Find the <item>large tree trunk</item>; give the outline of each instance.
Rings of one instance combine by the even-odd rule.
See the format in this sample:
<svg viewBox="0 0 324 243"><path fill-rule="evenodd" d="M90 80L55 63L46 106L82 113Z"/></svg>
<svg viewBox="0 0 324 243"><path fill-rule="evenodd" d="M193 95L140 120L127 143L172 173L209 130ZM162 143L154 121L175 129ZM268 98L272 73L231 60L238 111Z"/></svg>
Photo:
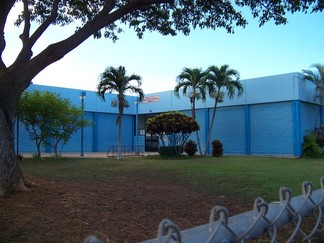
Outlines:
<svg viewBox="0 0 324 243"><path fill-rule="evenodd" d="M26 183L30 185L24 178L15 157L14 142L14 127L16 119L19 101L21 93L30 85L30 79L24 78L28 76L26 71L17 67L20 71L15 71L15 67L11 66L5 70L2 66L0 69L0 196L10 192L20 191L24 191L28 190L25 185Z"/></svg>
<svg viewBox="0 0 324 243"><path fill-rule="evenodd" d="M5 110L0 106L0 195L3 195L9 192L22 191L29 190L25 186L24 182L24 178L15 157L14 146L14 123L15 111L9 111Z"/></svg>

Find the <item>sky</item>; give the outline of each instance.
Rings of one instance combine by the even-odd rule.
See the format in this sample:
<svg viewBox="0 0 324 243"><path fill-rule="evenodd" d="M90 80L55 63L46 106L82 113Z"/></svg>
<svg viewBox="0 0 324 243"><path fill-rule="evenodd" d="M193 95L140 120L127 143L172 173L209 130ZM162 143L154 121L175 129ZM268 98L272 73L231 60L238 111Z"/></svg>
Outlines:
<svg viewBox="0 0 324 243"><path fill-rule="evenodd" d="M115 43L108 39L103 39L96 40L91 37L62 59L48 67L33 79L33 83L36 84L95 91L99 80L99 75L109 66L125 66L128 75L135 74L140 75L143 80L142 88L145 94L163 91L173 90L176 84L176 77L180 74L184 67L206 69L212 65L220 66L226 64L240 72L241 80L294 72L300 72L304 69L308 69L312 63L324 63L324 13L308 14L296 13L288 16L289 24L277 26L272 22L266 23L264 27L259 27L257 20L248 17L249 25L245 28L237 27L234 34L228 34L225 29L212 30L208 29L202 30L198 29L191 32L190 36L185 36L181 33L174 37L161 35L157 33L146 32L143 39L138 39L134 31L126 28ZM15 8L13 13L9 17L5 31L7 46L3 56L6 65L10 65L14 60L21 47L19 36L22 30L13 26L13 18L19 9ZM50 44L62 40L75 31L75 25L66 27L50 27L33 50L35 55Z"/></svg>

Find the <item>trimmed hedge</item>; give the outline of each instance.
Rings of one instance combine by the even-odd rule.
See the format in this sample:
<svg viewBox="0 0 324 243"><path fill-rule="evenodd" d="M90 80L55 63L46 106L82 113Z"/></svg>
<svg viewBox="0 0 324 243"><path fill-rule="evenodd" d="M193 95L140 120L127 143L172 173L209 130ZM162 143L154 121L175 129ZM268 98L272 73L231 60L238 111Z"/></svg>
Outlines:
<svg viewBox="0 0 324 243"><path fill-rule="evenodd" d="M158 151L158 152L161 156L162 157L172 157L180 155L183 152L183 148L180 146L161 146Z"/></svg>
<svg viewBox="0 0 324 243"><path fill-rule="evenodd" d="M196 154L197 150L197 145L193 140L189 140L189 141L185 143L184 147L184 151L190 156L194 156Z"/></svg>

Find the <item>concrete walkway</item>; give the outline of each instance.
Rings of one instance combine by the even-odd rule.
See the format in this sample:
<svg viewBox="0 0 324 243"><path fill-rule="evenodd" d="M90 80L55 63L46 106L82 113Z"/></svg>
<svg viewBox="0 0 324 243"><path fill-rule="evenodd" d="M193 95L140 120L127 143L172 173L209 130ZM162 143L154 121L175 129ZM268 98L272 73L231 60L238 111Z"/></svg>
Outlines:
<svg viewBox="0 0 324 243"><path fill-rule="evenodd" d="M62 157L65 158L107 158L107 153L103 152L84 152L84 156L80 156L80 153L62 153ZM24 157L25 158L32 158L32 154L34 153L21 153ZM156 152L146 152L145 151L144 156L151 155L158 155L158 153ZM41 156L45 158L47 157L51 157L51 154L49 153L41 153ZM129 156L125 156L123 157L127 157Z"/></svg>

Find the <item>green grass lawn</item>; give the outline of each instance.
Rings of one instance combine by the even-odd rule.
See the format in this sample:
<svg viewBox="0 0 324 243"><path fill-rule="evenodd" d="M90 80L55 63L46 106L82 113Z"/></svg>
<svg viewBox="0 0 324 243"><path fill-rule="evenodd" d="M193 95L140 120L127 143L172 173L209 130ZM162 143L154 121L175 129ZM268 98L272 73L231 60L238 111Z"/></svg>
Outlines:
<svg viewBox="0 0 324 243"><path fill-rule="evenodd" d="M49 158L37 160L35 159L25 159L20 162L23 173L40 176L46 178L57 178L76 181L107 181L114 180L119 177L129 177L127 176L139 177L144 176L182 183L190 187L211 193L215 192L227 195L236 195L238 199L247 200L253 200L257 197L262 197L267 201L271 201L278 200L279 189L282 185L291 188L294 196L300 195L303 181L312 181L315 189L320 188L320 179L324 174L324 159L293 159L287 158L235 156L225 156L221 158L209 157L195 157L191 158L185 157L164 160L157 156L149 156L145 157L130 157L118 162L115 158L99 159L76 159L72 158L54 159Z"/></svg>

